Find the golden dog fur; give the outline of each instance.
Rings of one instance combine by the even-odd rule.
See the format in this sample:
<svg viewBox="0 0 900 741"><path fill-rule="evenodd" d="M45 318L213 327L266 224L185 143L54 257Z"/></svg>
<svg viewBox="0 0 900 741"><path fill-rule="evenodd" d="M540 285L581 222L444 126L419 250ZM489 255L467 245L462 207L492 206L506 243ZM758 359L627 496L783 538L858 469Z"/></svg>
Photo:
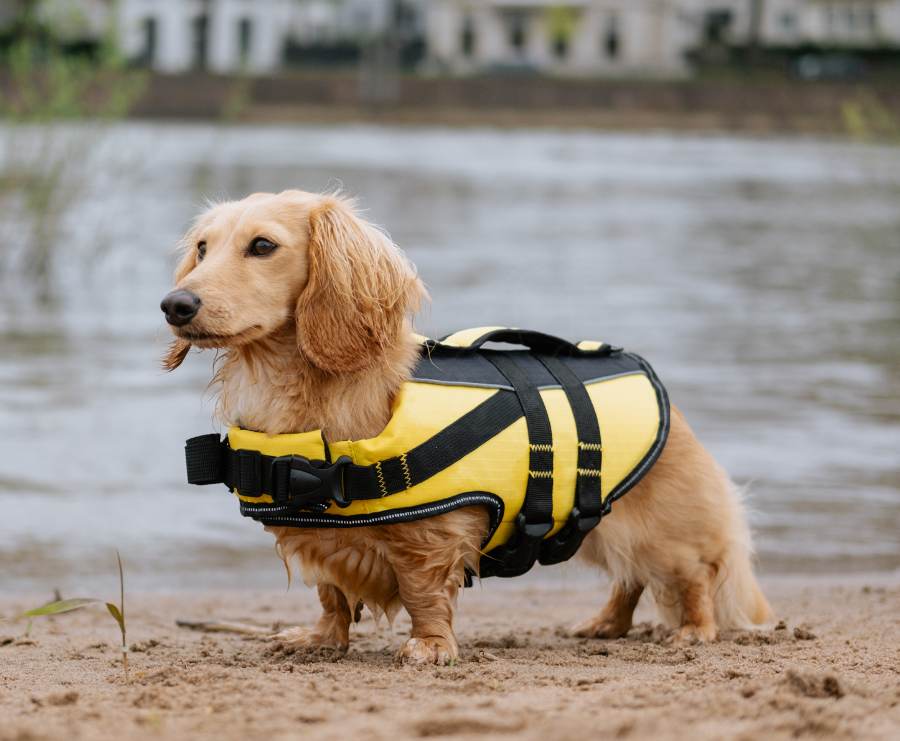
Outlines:
<svg viewBox="0 0 900 741"><path fill-rule="evenodd" d="M377 436L389 420L394 396L418 357L418 345L411 335L411 318L426 294L411 264L385 234L359 217L349 202L338 196L289 191L215 205L199 217L184 239L185 253L175 273L176 286L200 296L202 307L190 324L172 330L177 336L163 364L170 370L180 365L191 346L225 349L214 379L220 422L272 434L320 429L333 441ZM673 407L669 439L656 465L584 541L579 555L607 569L613 580L611 597L599 614L573 628L577 635L610 639L626 634L642 590L649 588L666 623L678 629L675 641L713 640L721 628L741 627L769 620L770 609L753 576L751 540L739 496L728 478L694 436L681 413ZM465 566L476 569L489 518L479 506L409 523L346 530L270 527L285 564L298 564L306 582L316 584L324 612L314 628L285 630L278 638L294 645L345 650L359 602L391 615L404 606L412 620L411 636L399 652L402 661L448 664L459 656L452 621ZM248 244L259 236L272 241L278 249L262 258L248 255ZM203 241L206 253L201 261L197 246Z"/></svg>

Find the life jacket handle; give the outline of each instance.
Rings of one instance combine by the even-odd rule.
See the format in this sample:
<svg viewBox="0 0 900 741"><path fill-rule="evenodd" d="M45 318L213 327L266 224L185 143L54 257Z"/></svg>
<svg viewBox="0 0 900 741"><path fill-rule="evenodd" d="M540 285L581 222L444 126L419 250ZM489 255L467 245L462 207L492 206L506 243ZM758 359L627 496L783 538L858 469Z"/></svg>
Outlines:
<svg viewBox="0 0 900 741"><path fill-rule="evenodd" d="M564 354L573 355L602 353L607 355L615 349L602 343L596 348L586 350L567 340L551 335L536 331L511 328L489 328L484 333L469 340L461 340L462 332L458 332L443 338L440 342L451 346L475 350L481 347L488 342L504 343L524 346L536 352L551 354Z"/></svg>

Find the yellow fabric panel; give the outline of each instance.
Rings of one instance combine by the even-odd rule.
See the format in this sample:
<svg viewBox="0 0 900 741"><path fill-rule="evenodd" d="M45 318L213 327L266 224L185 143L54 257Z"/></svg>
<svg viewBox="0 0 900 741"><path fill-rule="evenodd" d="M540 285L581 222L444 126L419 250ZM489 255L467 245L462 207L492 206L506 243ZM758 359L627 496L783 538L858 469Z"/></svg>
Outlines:
<svg viewBox="0 0 900 741"><path fill-rule="evenodd" d="M228 433L229 444L234 449L256 450L265 455L276 457L287 455L300 455L315 460L321 460L325 458L324 445L321 432L317 430L309 432L272 435L246 430L233 426Z"/></svg>
<svg viewBox="0 0 900 741"><path fill-rule="evenodd" d="M482 491L498 495L505 503L504 522L513 520L522 506L528 473L527 429L525 419L520 419L465 458L410 489L384 498L352 502L347 508L341 508L333 505L327 510L327 514L344 515L370 514L440 501L461 493L473 491ZM493 547L501 542L496 533L488 547ZM395 449L392 455L403 451Z"/></svg>
<svg viewBox="0 0 900 741"><path fill-rule="evenodd" d="M635 374L592 383L586 386L587 390L598 416L603 449L602 462L601 494L604 501L615 486L630 474L654 444L660 424L658 404L654 388L648 378L642 374Z"/></svg>
<svg viewBox="0 0 900 741"><path fill-rule="evenodd" d="M497 326L487 326L461 330L450 335L445 339L441 341L441 344L449 346L463 348L468 347L476 340L487 333L508 328Z"/></svg>
<svg viewBox="0 0 900 741"><path fill-rule="evenodd" d="M553 510L554 528L544 537L550 537L560 530L567 520L574 505L577 459L577 432L573 415L564 391L560 388L544 389L540 393L550 420L553 443Z"/></svg>
<svg viewBox="0 0 900 741"><path fill-rule="evenodd" d="M449 386L411 381L404 384L395 400L392 418L382 432L376 438L329 443L333 460L342 455L350 456L355 464L366 466L408 452L433 436L498 392L497 389L460 386Z"/></svg>
<svg viewBox="0 0 900 741"><path fill-rule="evenodd" d="M265 455L276 457L286 455L300 455L313 460L323 460L325 456L324 445L320 431L273 435L231 427L228 433L229 444L234 449L256 450ZM240 500L251 503L273 503L272 497L266 493L257 497L245 496L235 492Z"/></svg>
<svg viewBox="0 0 900 741"><path fill-rule="evenodd" d="M604 342L591 340L584 340L577 343L578 350L587 351L596 351L602 348L605 344Z"/></svg>

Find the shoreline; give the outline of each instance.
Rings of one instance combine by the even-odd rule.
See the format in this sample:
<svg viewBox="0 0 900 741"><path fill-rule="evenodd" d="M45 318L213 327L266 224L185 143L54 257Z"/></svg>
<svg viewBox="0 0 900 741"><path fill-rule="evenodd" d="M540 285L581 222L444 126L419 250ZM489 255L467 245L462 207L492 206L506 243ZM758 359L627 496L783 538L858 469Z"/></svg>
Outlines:
<svg viewBox="0 0 900 741"><path fill-rule="evenodd" d="M22 623L0 625L0 741L31 741L67 737L138 739L193 737L225 741L250 737L367 738L583 738L587 731L600 738L795 738L799 736L892 738L900 731L900 573L855 578L763 577L762 584L781 622L754 631L731 631L710 645L671 646L648 599L643 599L628 637L612 641L572 639L566 627L597 610L606 596L605 582L592 577L556 584L545 579L488 580L461 595L457 623L462 660L452 667L398 667L393 659L410 626L405 615L398 616L391 631L383 620L378 628L367 611L352 632L348 655L287 653L256 637L187 631L174 626L177 618L232 620L264 626L311 624L317 613L315 590L179 593L126 595L131 679L123 681L116 625L101 607L36 621L26 639ZM23 596L0 597L0 615L36 605Z"/></svg>
<svg viewBox="0 0 900 741"><path fill-rule="evenodd" d="M452 126L545 127L622 131L664 130L673 132L831 136L866 141L900 141L900 95L892 80L804 82L785 78L744 78L675 80L486 76L467 78L400 75L396 80L389 98L376 101L356 73L344 71L305 71L258 77L225 76L200 73L177 75L151 74L133 109L132 117L139 120L183 119L253 123L368 123Z"/></svg>

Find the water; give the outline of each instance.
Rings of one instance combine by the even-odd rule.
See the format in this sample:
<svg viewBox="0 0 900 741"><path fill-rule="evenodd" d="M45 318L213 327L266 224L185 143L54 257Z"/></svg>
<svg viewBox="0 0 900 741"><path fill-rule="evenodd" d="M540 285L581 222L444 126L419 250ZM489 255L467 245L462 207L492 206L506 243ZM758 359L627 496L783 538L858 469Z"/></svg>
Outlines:
<svg viewBox="0 0 900 741"><path fill-rule="evenodd" d="M190 488L183 480L183 439L213 429L212 404L204 391L213 357L199 353L171 376L157 370L168 336L157 304L169 286L173 246L204 200L298 186L312 191L340 185L358 195L370 218L386 226L417 264L434 298L419 327L430 335L487 323L527 326L576 338L603 339L636 350L649 358L700 436L749 494L763 571L805 574L897 570L900 560L900 149L813 141L557 132L358 127L233 127L126 124L90 142L77 166L78 191L61 221L56 300L39 307L8 281L0 305L0 579L5 590L113 584L115 546L126 556L132 588L283 585L283 574L259 525L241 519L225 490Z"/></svg>

